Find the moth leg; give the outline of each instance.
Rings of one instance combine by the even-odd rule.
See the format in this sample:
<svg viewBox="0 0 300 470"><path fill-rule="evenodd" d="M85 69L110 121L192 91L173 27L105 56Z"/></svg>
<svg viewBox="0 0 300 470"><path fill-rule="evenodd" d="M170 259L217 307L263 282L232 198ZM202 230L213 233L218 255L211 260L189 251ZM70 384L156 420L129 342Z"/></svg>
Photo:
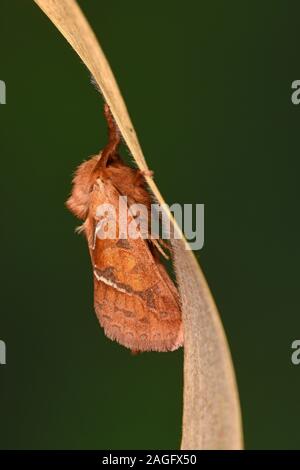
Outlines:
<svg viewBox="0 0 300 470"><path fill-rule="evenodd" d="M86 236L87 240L88 246L90 249L94 250L96 242L96 221L92 218L87 218L85 222L81 225L77 231L79 233L84 232Z"/></svg>
<svg viewBox="0 0 300 470"><path fill-rule="evenodd" d="M147 169L145 170L139 170L140 173L145 177L153 177L154 173L154 171Z"/></svg>
<svg viewBox="0 0 300 470"><path fill-rule="evenodd" d="M152 239L150 240L152 243L163 257L168 260L170 259L169 255L166 254L163 248L168 249L170 248L160 239L159 240L155 239Z"/></svg>
<svg viewBox="0 0 300 470"><path fill-rule="evenodd" d="M84 222L83 224L75 228L75 233L80 234L84 232L85 231L85 227Z"/></svg>
<svg viewBox="0 0 300 470"><path fill-rule="evenodd" d="M171 250L170 246L171 245L163 240L164 239L159 238L158 241L162 247L169 251Z"/></svg>
<svg viewBox="0 0 300 470"><path fill-rule="evenodd" d="M121 139L120 132L114 119L112 115L109 107L106 102L104 105L104 115L106 119L108 127L108 135L109 139L108 143L101 152L100 157L94 169L95 172L101 168L105 168L110 157L115 157Z"/></svg>
<svg viewBox="0 0 300 470"><path fill-rule="evenodd" d="M145 177L152 177L154 174L155 173L151 170L136 170L135 178L132 184L137 186L145 182Z"/></svg>

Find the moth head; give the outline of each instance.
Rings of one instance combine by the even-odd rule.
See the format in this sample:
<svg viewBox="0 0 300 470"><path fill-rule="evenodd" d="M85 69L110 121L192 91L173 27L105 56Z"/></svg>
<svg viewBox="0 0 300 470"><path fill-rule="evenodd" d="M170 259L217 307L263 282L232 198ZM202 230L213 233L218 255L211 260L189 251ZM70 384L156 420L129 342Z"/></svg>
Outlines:
<svg viewBox="0 0 300 470"><path fill-rule="evenodd" d="M85 219L87 215L89 206L90 196L92 189L97 177L94 170L101 155L95 155L88 160L82 163L77 169L74 176L73 181L73 185L72 189L71 194L66 203L67 208L76 216L81 219Z"/></svg>

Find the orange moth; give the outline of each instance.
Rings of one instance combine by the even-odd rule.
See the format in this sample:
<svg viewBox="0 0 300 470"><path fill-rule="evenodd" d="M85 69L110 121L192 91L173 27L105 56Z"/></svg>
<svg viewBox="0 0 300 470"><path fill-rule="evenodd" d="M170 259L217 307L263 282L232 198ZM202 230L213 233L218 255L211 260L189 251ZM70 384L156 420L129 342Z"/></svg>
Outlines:
<svg viewBox="0 0 300 470"><path fill-rule="evenodd" d="M103 150L80 165L75 173L71 195L66 204L70 211L84 222L79 230L85 233L88 244L93 269L94 287L94 305L96 314L107 336L133 351L172 351L183 345L183 335L180 302L177 290L160 259L162 250L158 241L150 238L124 236L120 234L119 217L119 197L126 196L128 224L135 224L135 216L130 208L132 204L142 204L150 213L151 207L151 197L147 189L143 172L128 166L123 162L118 152L120 133L108 106L104 105L104 111L109 131L109 142ZM99 214L99 207L106 207L108 204L116 209L115 224L117 235L113 238L98 237L99 227L104 216Z"/></svg>

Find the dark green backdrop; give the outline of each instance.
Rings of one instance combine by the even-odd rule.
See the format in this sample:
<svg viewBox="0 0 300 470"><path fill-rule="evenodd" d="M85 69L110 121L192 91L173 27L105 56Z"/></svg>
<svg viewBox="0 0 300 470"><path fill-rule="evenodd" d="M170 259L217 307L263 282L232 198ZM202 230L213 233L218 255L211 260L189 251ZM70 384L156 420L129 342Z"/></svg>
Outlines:
<svg viewBox="0 0 300 470"><path fill-rule="evenodd" d="M162 192L169 203L205 203L205 246L199 257L220 310L234 359L241 399L247 448L300 448L299 419L300 366L290 364L291 342L300 336L299 285L299 234L300 107L291 104L291 82L300 78L300 5L298 1L267 0L221 1L86 1L80 2L103 45L121 87L147 159ZM7 105L0 105L1 193L1 297L0 338L7 343L7 366L0 366L0 448L111 448L175 448L179 446L182 402L182 351L168 354L151 353L133 357L123 348L105 338L92 310L92 275L85 240L73 234L77 222L64 207L73 170L84 158L100 149L107 142L101 98L89 83L89 75L79 59L36 5L30 0L0 0L0 78L7 84Z"/></svg>

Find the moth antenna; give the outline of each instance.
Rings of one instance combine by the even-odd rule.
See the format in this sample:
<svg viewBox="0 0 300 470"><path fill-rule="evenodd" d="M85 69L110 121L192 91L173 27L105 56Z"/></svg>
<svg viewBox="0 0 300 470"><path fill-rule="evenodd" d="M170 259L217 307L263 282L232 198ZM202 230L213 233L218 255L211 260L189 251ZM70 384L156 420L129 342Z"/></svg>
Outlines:
<svg viewBox="0 0 300 470"><path fill-rule="evenodd" d="M104 115L106 119L108 127L108 140L109 140L107 144L102 151L99 159L94 169L96 171L107 166L108 159L115 155L121 139L120 132L114 119L112 115L109 107L106 102L104 105Z"/></svg>

